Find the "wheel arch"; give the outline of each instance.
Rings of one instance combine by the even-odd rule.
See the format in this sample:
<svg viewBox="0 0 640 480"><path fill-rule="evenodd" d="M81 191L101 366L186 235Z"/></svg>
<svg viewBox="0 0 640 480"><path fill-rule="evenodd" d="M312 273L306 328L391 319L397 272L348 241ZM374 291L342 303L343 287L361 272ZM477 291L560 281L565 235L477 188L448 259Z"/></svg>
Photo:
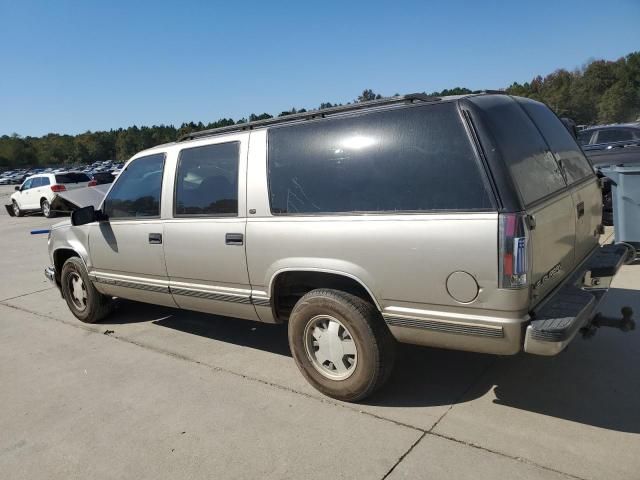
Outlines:
<svg viewBox="0 0 640 480"><path fill-rule="evenodd" d="M343 271L327 269L303 267L288 267L276 271L272 276L269 282L268 290L274 317L278 321L283 321L288 318L287 307L282 305L283 298L289 293L292 298L300 298L309 291L319 288L332 288L354 294L371 303L379 312L383 311L380 303L369 286L355 275ZM296 284L300 288L292 289Z"/></svg>

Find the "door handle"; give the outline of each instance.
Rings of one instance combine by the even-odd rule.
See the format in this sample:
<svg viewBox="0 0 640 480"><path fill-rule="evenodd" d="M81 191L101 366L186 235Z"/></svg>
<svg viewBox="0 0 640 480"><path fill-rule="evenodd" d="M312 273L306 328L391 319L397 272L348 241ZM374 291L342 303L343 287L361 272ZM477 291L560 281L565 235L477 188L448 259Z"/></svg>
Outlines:
<svg viewBox="0 0 640 480"><path fill-rule="evenodd" d="M225 243L228 245L243 245L243 234L239 233L227 233L225 236Z"/></svg>
<svg viewBox="0 0 640 480"><path fill-rule="evenodd" d="M581 202L576 205L577 213L578 218L580 218L583 216L584 216L585 211L585 207L584 202Z"/></svg>
<svg viewBox="0 0 640 480"><path fill-rule="evenodd" d="M162 234L158 233L149 233L148 240L149 244L162 244Z"/></svg>

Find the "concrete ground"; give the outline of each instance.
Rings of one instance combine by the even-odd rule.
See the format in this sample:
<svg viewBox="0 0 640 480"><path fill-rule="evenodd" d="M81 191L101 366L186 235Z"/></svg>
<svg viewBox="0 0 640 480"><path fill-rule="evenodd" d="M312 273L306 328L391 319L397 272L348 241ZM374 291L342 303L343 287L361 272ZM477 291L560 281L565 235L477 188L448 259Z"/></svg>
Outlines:
<svg viewBox="0 0 640 480"><path fill-rule="evenodd" d="M19 479L154 478L333 478L590 479L640 479L640 330L627 333L605 328L588 341L578 338L562 356L548 358L528 356L498 357L401 345L397 369L386 388L364 404L344 404L322 396L306 384L289 355L285 328L121 301L116 313L99 325L84 325L75 319L41 272L47 263L46 235L30 236L29 231L55 222L38 216L14 218L0 212L0 471L3 478ZM605 302L604 309L611 314L623 303L640 312L640 264L623 268ZM7 203L12 187L0 187L0 202Z"/></svg>

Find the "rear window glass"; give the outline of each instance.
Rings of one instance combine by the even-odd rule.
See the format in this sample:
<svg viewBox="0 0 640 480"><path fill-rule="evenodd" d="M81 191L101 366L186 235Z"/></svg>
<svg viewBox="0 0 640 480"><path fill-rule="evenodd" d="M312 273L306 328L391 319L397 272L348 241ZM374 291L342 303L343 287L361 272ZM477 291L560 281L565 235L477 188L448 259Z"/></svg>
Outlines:
<svg viewBox="0 0 640 480"><path fill-rule="evenodd" d="M185 149L180 152L177 171L175 202L175 214L179 216L190 215L208 215L212 216L237 215L238 211L238 176L239 142L232 142Z"/></svg>
<svg viewBox="0 0 640 480"><path fill-rule="evenodd" d="M609 143L634 140L634 136L632 131L628 129L611 128L609 129L603 129L598 132L597 143Z"/></svg>
<svg viewBox="0 0 640 480"><path fill-rule="evenodd" d="M560 162L566 173L568 183L570 184L593 175L593 169L574 139L565 126L560 120L548 107L541 103L527 99L518 99L519 102L537 125L552 151L556 157Z"/></svg>
<svg viewBox="0 0 640 480"><path fill-rule="evenodd" d="M494 137L498 149L519 191L523 202L527 205L556 192L565 187L565 183L554 156L549 151L546 143L532 121L524 111L513 99L505 95L499 96L480 96L472 97L468 100L480 106L482 119Z"/></svg>
<svg viewBox="0 0 640 480"><path fill-rule="evenodd" d="M268 146L268 168L271 211L275 214L309 214L351 212L376 212L454 210L487 210L493 207L473 150L455 105L449 102L441 104L390 110L269 129Z"/></svg>
<svg viewBox="0 0 640 480"><path fill-rule="evenodd" d="M594 132L591 130L587 131L582 131L578 132L577 136L577 140L580 145L587 145L589 144Z"/></svg>
<svg viewBox="0 0 640 480"><path fill-rule="evenodd" d="M89 182L90 178L86 174L82 173L78 173L70 172L71 173L59 174L55 174L56 183L61 184Z"/></svg>

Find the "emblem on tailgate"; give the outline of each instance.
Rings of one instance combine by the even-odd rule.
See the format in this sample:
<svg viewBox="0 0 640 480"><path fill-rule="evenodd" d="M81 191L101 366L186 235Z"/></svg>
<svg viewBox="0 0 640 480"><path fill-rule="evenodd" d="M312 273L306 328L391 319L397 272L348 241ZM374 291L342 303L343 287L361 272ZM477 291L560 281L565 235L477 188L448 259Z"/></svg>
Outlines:
<svg viewBox="0 0 640 480"><path fill-rule="evenodd" d="M546 282L552 278L560 273L562 269L561 263L558 263L538 280L534 285L534 289L536 289L540 287Z"/></svg>

